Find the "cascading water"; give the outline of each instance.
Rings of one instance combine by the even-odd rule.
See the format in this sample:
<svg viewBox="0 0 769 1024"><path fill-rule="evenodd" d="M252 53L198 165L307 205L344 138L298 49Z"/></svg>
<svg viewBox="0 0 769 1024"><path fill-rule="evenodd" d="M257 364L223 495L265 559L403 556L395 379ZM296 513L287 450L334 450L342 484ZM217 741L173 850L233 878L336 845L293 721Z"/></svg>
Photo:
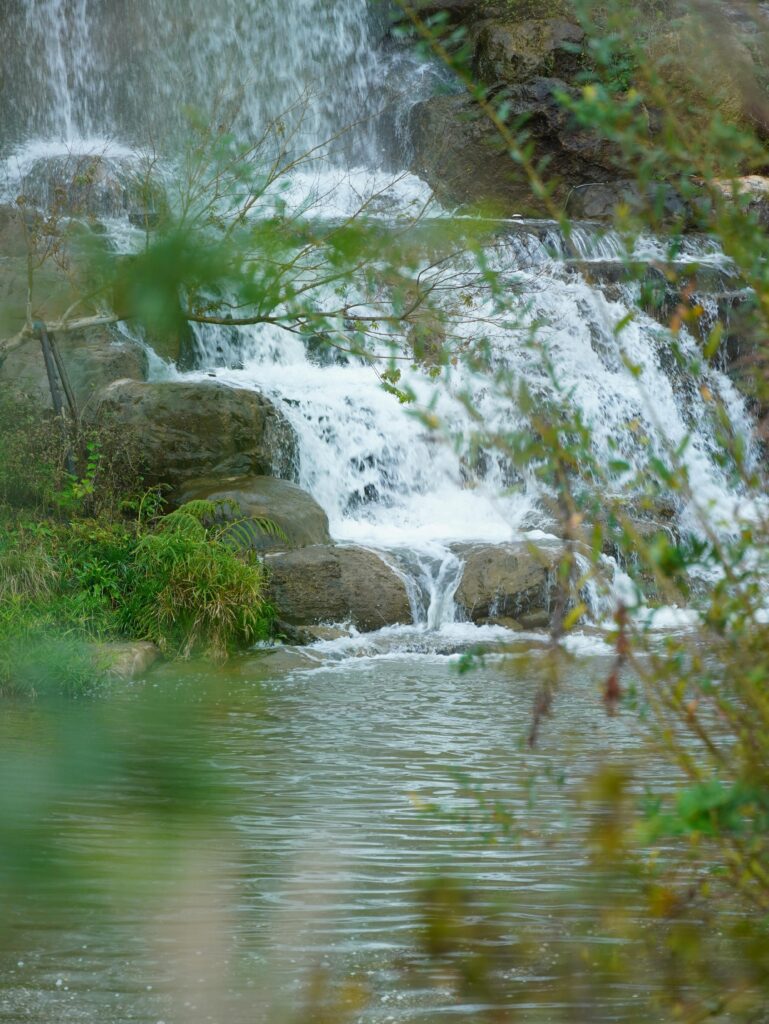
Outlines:
<svg viewBox="0 0 769 1024"><path fill-rule="evenodd" d="M247 139L297 100L297 145L303 150L320 144L350 123L360 123L347 140L326 153L325 214L338 218L367 188L380 190L393 151L383 152L415 97L414 83L429 89L429 77L401 54L385 58L375 44L382 18L366 0L139 0L123 4L88 0L9 0L5 16L6 60L0 103L10 115L0 132L5 158L27 173L41 154L117 144L121 157L148 143L169 155L189 103L213 110L218 99L242 92L236 129ZM197 331L200 371L271 394L291 421L300 440L299 481L327 511L335 539L375 547L407 580L415 619L431 631L449 627L457 616L453 597L462 573L461 543L497 543L548 531L537 487L523 478L514 481L490 458L482 473L472 468L462 450L429 432L411 410L382 389L370 366L358 360L319 362L299 338L263 325L244 329L210 327ZM510 304L523 328L534 323L573 407L592 428L595 457L607 461L620 455L635 468L691 436L684 456L695 492L718 520L733 521L738 500L717 460L718 446L710 409L684 373L669 366L664 332L652 319L637 315L618 338L613 327L628 317L630 292L610 298L588 283L572 264L618 260L625 252L622 239L579 227L567 241L550 223L512 221L493 258L509 285ZM488 381L457 370L448 385L435 390L422 373L405 372L421 406L431 403L456 436L473 425L458 395L473 389L486 423L502 428L518 415L488 387ZM525 380L531 393L547 398L553 387L518 333L494 324L486 296L466 284L474 306L465 329L469 340L481 321L498 365ZM726 403L738 430L750 433L745 407L726 377L712 369L707 385ZM420 181L405 175L390 189L391 211L422 204L429 198ZM719 255L706 240L691 242L683 257L719 265ZM652 238L638 243L635 257L646 261L664 255ZM386 125L376 118L384 95L395 109ZM131 228L114 225L121 246L130 245ZM682 330L678 343L694 357L696 343ZM691 508L678 509L684 527L696 528ZM174 375L176 371L155 361L156 373ZM626 368L643 367L642 385ZM393 78L408 71L405 88Z"/></svg>
<svg viewBox="0 0 769 1024"><path fill-rule="evenodd" d="M3 12L5 50L0 105L6 114L0 130L0 145L27 144L31 139L56 140L76 146L80 140L107 138L168 153L168 135L183 127L186 107L199 107L204 116L217 111L229 99L238 95L241 133L258 133L267 122L300 103L292 116L299 125L299 144L310 148L352 123L368 118L377 111L373 81L380 72L371 41L375 18L366 0L273 0L129 0L119 3L96 0L7 0Z"/></svg>

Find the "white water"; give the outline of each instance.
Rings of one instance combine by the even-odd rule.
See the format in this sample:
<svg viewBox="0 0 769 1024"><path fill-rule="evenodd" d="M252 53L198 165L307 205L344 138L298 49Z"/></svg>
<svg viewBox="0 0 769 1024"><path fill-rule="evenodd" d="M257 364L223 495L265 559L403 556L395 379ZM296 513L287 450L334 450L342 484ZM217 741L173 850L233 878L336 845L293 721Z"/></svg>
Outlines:
<svg viewBox="0 0 769 1024"><path fill-rule="evenodd" d="M381 71L372 44L375 20L366 0L124 0L8 0L3 6L4 64L0 90L0 106L6 113L2 132L6 142L24 143L33 138L65 140L105 136L144 146L154 143L163 151L166 133L179 129L187 106L222 113L231 99L238 97L240 131L255 133L306 95L312 99L287 119L299 132L301 142L312 146L353 121L371 116L377 109L373 85Z"/></svg>
<svg viewBox="0 0 769 1024"><path fill-rule="evenodd" d="M300 437L299 481L326 509L335 539L375 547L407 579L415 618L425 630L457 630L454 597L463 564L452 544L546 537L552 527L537 483L489 456L478 469L468 457L467 440L475 425L459 397L470 391L488 431L526 427L509 392L522 380L539 401L565 401L592 431L594 457L604 465L621 457L638 473L653 456L664 458L690 438L683 456L695 500L680 502L677 514L682 529L701 533L703 517L725 531L749 511L719 464L713 404L703 398L691 375L671 364L669 334L640 314L617 336L614 327L628 315L630 295L613 302L567 267L565 259L617 260L627 252L621 238L579 227L567 243L551 225L513 223L491 258L504 280L509 308L504 323L471 264L457 262L452 292L464 291L470 303L454 322L455 334L469 345L488 338L494 372L503 376L504 388L489 387L489 377L455 368L436 387L422 372L405 368L403 382L418 398L411 408L383 390L372 367L358 360L319 366L297 337L270 327L200 330L201 369L235 385L263 389L278 402ZM219 98L243 88L236 127L247 138L308 90L314 94L287 122L300 150L321 143L347 123L362 122L311 174L304 170L280 196L290 207L333 219L348 213L390 181L385 152L431 73L401 55L384 57L375 45L382 28L364 0L142 0L125 18L123 6L91 0L13 0L6 22L11 37L24 33L29 45L15 48L0 98L9 115L4 138L7 175L21 181L53 157L74 152L105 153L117 162L179 128L188 102L211 110ZM377 202L371 213L392 221L413 216L430 203L422 182L403 174ZM736 431L748 437L751 425L743 403L724 374L706 371L708 389L727 407ZM681 257L721 266L721 258L710 242L690 241ZM535 324L561 391L525 340ZM632 255L641 260L666 256L655 239L642 239ZM130 248L134 235L125 220L110 225L119 247ZM698 346L684 330L677 341L687 357L695 360ZM429 407L442 428L429 432L416 413ZM383 104L393 107L388 123L374 121ZM591 595L596 616L606 610L601 593ZM156 374L176 373L156 363Z"/></svg>

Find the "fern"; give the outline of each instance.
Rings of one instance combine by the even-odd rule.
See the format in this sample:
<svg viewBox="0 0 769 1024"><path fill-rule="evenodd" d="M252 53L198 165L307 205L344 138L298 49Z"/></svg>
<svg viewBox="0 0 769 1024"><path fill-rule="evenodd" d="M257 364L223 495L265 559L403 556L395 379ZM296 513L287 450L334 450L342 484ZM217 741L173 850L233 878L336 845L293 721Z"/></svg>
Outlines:
<svg viewBox="0 0 769 1024"><path fill-rule="evenodd" d="M222 543L236 550L253 549L256 538L260 534L271 538L288 542L288 537L284 530L274 521L264 517L244 517L227 524L218 531L216 538Z"/></svg>

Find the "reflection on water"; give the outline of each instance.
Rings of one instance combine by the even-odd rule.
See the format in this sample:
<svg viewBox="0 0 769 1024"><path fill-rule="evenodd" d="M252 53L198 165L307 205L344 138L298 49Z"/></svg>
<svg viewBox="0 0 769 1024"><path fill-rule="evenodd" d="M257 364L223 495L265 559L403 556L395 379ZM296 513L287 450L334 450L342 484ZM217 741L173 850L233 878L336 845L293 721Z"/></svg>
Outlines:
<svg viewBox="0 0 769 1024"><path fill-rule="evenodd" d="M542 944L539 976L510 973L503 983L508 1005L530 1006L526 1020L552 1019L559 996L550 982L564 944L576 931L601 944L594 925L597 908L628 895L585 886L576 900L571 889L583 863L585 819L569 820L569 803L607 752L637 762L639 786L654 776L655 767L642 757L636 722L603 716L597 687L605 665L598 659L575 661L535 754L524 748L538 660L516 659L461 676L444 656L355 659L314 671L281 669L273 658L246 658L220 670L163 668L145 685L118 689L108 701L48 709L42 705L5 707L0 725L3 790L53 787L56 758L68 741L86 758L81 771L63 784L52 808L36 805L55 824L47 861L11 896L0 960L0 1022L103 1024L323 1019L301 1009L315 971L347 981L345 998L355 1010L351 1019L371 1021L467 1020L482 1008L456 1005L443 978L420 962L417 952L418 892L426 876L439 868L474 888L478 908L495 921L496 941L504 943L523 933ZM518 812L525 827L518 838L492 843L481 824L472 827L473 803L456 793L459 772ZM606 990L597 1020L623 1020L635 992ZM208 769L215 792L201 782L200 768ZM100 729L108 739L85 754ZM186 806L175 800L180 786L188 792ZM443 813L424 810L438 802Z"/></svg>

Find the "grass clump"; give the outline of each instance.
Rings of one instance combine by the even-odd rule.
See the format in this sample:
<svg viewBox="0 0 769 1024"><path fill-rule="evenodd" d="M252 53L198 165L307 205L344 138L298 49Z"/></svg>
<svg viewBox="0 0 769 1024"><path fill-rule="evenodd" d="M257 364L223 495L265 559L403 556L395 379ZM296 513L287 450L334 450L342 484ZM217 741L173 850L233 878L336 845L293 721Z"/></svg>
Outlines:
<svg viewBox="0 0 769 1024"><path fill-rule="evenodd" d="M226 528L205 525L216 520L216 503L194 502L163 518L156 529L140 538L133 553L132 566L133 588L123 610L123 620L130 633L157 644L164 653L186 657L199 650L221 660L234 648L247 646L269 634L271 610L265 599L266 577L263 565L251 554L238 553L227 541Z"/></svg>

